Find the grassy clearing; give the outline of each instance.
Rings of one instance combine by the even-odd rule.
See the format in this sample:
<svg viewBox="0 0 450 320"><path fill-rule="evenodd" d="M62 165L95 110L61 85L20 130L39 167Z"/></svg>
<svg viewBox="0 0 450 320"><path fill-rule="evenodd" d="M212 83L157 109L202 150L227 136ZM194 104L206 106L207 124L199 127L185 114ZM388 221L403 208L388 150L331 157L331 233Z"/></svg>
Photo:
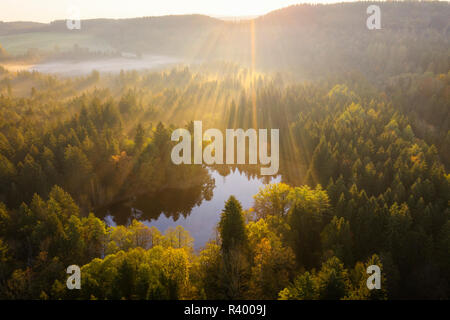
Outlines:
<svg viewBox="0 0 450 320"><path fill-rule="evenodd" d="M54 51L56 47L63 51L70 49L75 45L82 47L86 47L92 50L99 51L113 50L106 42L91 35L81 34L75 32L73 33L39 32L0 36L0 43L9 53L14 55L26 53L28 49L38 49L44 51Z"/></svg>

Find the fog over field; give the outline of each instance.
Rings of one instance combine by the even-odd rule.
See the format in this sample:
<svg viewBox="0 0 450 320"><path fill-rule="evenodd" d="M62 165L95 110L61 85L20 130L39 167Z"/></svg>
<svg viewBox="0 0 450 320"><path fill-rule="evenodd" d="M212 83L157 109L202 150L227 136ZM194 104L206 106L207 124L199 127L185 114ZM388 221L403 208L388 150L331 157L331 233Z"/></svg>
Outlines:
<svg viewBox="0 0 450 320"><path fill-rule="evenodd" d="M67 76L75 76L87 74L95 70L100 72L117 73L123 70L152 70L167 67L182 62L182 60L178 58L165 56L148 56L148 55L141 58L113 58L93 60L74 61L72 60L62 60L51 62L45 62L37 64L31 67L30 70L45 73L55 73Z"/></svg>

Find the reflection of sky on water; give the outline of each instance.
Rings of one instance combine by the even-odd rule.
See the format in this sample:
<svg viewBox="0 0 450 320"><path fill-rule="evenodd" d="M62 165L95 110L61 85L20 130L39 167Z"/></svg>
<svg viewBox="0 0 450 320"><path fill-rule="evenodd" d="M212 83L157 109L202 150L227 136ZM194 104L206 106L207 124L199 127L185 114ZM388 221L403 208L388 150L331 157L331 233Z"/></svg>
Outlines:
<svg viewBox="0 0 450 320"><path fill-rule="evenodd" d="M226 200L233 194L241 203L244 210L251 207L253 203L253 195L257 193L260 187L264 185L261 179L255 178L247 178L245 174L237 170L224 177L223 177L215 171L211 171L211 175L215 180L215 186L212 199L209 201L204 200L199 206L195 206L185 219L182 214L175 222L172 217L167 218L163 213L156 220L148 221L142 221L148 226L154 226L164 233L169 227L173 227L180 225L190 232L195 240L194 245L195 249L200 249L215 233L215 228L218 222ZM111 216L106 216L105 221L110 225L115 225ZM280 182L282 177L272 178L271 183Z"/></svg>

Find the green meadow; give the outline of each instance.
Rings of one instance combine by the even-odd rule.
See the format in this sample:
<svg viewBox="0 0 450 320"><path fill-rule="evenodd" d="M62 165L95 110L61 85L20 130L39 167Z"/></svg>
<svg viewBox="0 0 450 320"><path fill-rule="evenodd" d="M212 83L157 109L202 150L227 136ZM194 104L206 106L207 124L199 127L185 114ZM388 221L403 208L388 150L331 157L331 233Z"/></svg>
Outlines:
<svg viewBox="0 0 450 320"><path fill-rule="evenodd" d="M41 51L54 51L57 49L64 51L72 48L77 44L79 47L88 48L93 51L103 51L112 50L112 48L104 41L95 37L95 36L87 34L81 34L74 30L73 34L53 32L35 32L0 36L0 44L6 49L9 54L18 55L26 53L30 49L37 49Z"/></svg>

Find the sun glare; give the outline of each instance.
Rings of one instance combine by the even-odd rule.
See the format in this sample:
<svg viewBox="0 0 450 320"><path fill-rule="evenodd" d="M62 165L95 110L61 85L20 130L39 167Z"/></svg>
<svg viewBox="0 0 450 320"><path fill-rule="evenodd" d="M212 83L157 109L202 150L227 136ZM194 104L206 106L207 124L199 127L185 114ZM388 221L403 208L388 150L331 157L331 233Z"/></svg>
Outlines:
<svg viewBox="0 0 450 320"><path fill-rule="evenodd" d="M216 17L245 17L261 15L277 9L300 3L324 3L339 2L335 0L268 0L252 1L230 0L193 0L189 1L181 0L152 1L142 0L130 0L125 2L117 0L99 0L95 1L85 0L73 0L69 1L51 0L32 1L28 0L2 0L0 3L0 21L24 21L47 22L66 18L70 7L75 7L79 9L81 14L81 19L106 18L128 18L146 16L156 16L176 14L201 14L210 15Z"/></svg>

